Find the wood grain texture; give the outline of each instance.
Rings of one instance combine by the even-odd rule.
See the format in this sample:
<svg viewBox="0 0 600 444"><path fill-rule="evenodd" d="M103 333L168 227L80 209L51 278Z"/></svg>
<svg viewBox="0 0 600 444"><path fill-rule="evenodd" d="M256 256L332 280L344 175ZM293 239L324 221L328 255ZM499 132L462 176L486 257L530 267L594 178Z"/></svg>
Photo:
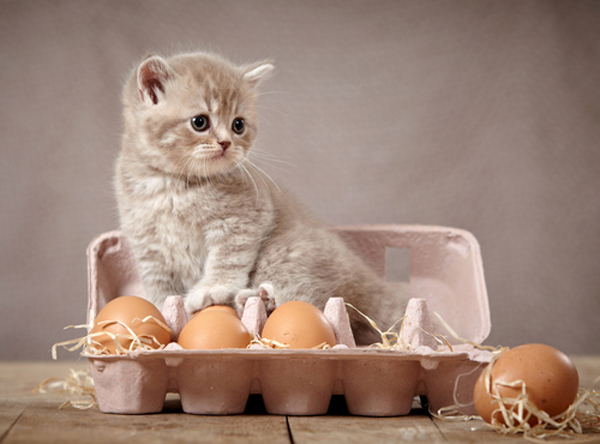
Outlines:
<svg viewBox="0 0 600 444"><path fill-rule="evenodd" d="M443 437L445 443L467 444L472 443L487 443L485 444L505 443L515 439L521 441L525 441L522 435L515 435L505 436L500 434L489 428L483 420L477 419L466 422L462 421L456 422L444 420L431 419Z"/></svg>
<svg viewBox="0 0 600 444"><path fill-rule="evenodd" d="M41 382L51 377L65 378L71 368L82 370L87 368L88 362L15 363L0 362L0 433L0 443L129 443L142 442L146 444L170 442L187 443L290 443L286 417L261 414L261 405L255 401L244 415L220 416L189 415L182 412L177 395L167 397L162 413L150 415L115 415L103 414L96 409L82 410L71 408L59 410L59 405L67 399L67 395L50 393L44 394L31 392Z"/></svg>
<svg viewBox="0 0 600 444"><path fill-rule="evenodd" d="M46 403L37 403L29 406L10 431L4 443L47 443L51 442L72 443L127 443L142 442L146 444L170 442L185 443L289 443L288 434L285 417L262 415L217 416L196 416L178 412L169 412L152 415L109 415L101 413L97 410L60 410L54 405Z"/></svg>
<svg viewBox="0 0 600 444"><path fill-rule="evenodd" d="M9 434L12 428L16 423L19 419L27 406L23 403L3 402L0 406L0 442L4 442L4 438Z"/></svg>
<svg viewBox="0 0 600 444"><path fill-rule="evenodd" d="M411 442L425 442L432 443L445 442L443 436L428 416L424 415L407 415L409 416L380 418L366 417L344 416L288 417L293 444L314 443L324 444L329 443L341 443L396 442L400 443Z"/></svg>

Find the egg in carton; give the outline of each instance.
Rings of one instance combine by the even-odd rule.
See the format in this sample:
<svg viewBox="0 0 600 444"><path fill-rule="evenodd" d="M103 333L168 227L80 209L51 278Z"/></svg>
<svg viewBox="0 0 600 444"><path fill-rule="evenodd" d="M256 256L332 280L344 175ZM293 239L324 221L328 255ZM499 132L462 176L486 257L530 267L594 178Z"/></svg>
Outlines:
<svg viewBox="0 0 600 444"><path fill-rule="evenodd" d="M176 342L177 336L188 320L181 296L170 296L165 303L162 314L173 332L172 342L161 350L140 350L121 355L89 355L99 408L102 412L139 414L161 412L167 392L179 392L183 411L195 414L235 414L243 412L250 394L261 394L267 413L291 415L319 415L327 412L332 395L344 395L350 414L370 416L396 416L409 414L415 395L426 395L431 411L457 404L461 413L476 413L472 404L473 387L480 373L491 358L490 354L472 345L482 342L490 332L489 311L479 246L475 238L466 231L443 227L394 225L337 228L341 235L377 272L384 276L386 248L408 249L410 253L410 276L408 285L414 298L409 301L401 334L401 347L386 349L356 347L344 301L339 298L330 298L323 312L335 332L337 346L326 350L265 349L258 346L246 349L184 350ZM117 231L103 234L92 241L88 249L89 292L88 323L108 301L122 295L144 295L129 246L123 234ZM241 318L248 331L260 334L267 317L261 298L248 298ZM430 309L436 312L463 337L470 339L468 344L452 336L446 330L443 323L430 315ZM433 336L445 332L451 347L441 347Z"/></svg>

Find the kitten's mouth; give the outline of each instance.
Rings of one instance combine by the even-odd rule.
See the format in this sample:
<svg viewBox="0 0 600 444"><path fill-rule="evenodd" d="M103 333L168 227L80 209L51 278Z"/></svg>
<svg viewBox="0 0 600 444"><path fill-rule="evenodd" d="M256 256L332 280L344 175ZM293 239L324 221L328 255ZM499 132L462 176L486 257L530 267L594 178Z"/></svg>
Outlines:
<svg viewBox="0 0 600 444"><path fill-rule="evenodd" d="M237 156L235 150L227 149L223 149L223 147L219 145L205 145L196 151L195 156L197 160L201 162L201 173L205 176L211 176L215 174L219 174L229 170L236 164L237 160L236 161Z"/></svg>
<svg viewBox="0 0 600 444"><path fill-rule="evenodd" d="M225 144L220 143L216 143L211 145L207 147L209 149L209 153L211 154L210 158L215 158L224 157L229 150L227 149L230 147L230 143Z"/></svg>
<svg viewBox="0 0 600 444"><path fill-rule="evenodd" d="M205 146L196 154L205 159L209 161L221 159L226 157L227 150L223 149L221 146L215 145L208 145L210 146Z"/></svg>
<svg viewBox="0 0 600 444"><path fill-rule="evenodd" d="M229 169L236 161L236 154L226 149L220 149L213 152L206 156L206 162L213 164L215 168L224 169Z"/></svg>
<svg viewBox="0 0 600 444"><path fill-rule="evenodd" d="M225 161L229 160L230 155L229 157L226 153L226 151L222 151L211 155L208 159L211 162L216 162Z"/></svg>

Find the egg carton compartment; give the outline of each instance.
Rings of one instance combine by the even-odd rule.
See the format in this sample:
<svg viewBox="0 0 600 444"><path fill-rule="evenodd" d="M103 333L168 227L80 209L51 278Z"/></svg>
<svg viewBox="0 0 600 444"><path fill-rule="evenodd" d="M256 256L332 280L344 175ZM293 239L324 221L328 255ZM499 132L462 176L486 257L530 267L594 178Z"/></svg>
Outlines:
<svg viewBox="0 0 600 444"><path fill-rule="evenodd" d="M452 337L438 320L429 314L435 311L464 338L479 344L488 336L490 327L489 312L479 245L471 234L462 230L442 227L393 225L335 228L354 250L384 278L386 273L386 251L391 248L407 250L411 258L407 284L413 297L408 305L402 336L406 347L402 350L356 347L343 300L334 297L328 301L324 313L334 330L338 345L329 350L274 350L253 346L248 349L202 350L183 350L175 341L162 350L132 352L126 355L85 356L90 360L99 408L102 412L138 414L161 412L167 392L179 392L183 411L195 414L234 414L243 412L250 394L261 394L268 414L317 415L326 413L332 395L344 395L349 412L355 415L378 416L395 416L409 414L415 395L425 395L432 410L459 403L464 414L475 413L472 403L473 386L491 355ZM108 301L122 295L145 296L127 240L120 231L101 234L88 247L89 292L88 323ZM188 320L180 296L169 296L162 313L174 333L173 342ZM267 317L260 298L249 298L242 315L242 321L250 331L260 333ZM451 349L438 347L431 332L443 333L453 345Z"/></svg>

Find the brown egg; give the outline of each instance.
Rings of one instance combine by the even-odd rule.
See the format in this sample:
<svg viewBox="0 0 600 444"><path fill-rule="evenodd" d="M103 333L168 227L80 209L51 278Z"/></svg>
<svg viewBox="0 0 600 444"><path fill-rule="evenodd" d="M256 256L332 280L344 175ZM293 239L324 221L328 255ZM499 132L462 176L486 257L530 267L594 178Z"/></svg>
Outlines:
<svg viewBox="0 0 600 444"><path fill-rule="evenodd" d="M492 364L491 373L491 392L498 396L506 398L517 398L522 390L520 385L515 388L499 386L493 386L495 382L511 383L521 380L525 383L527 396L539 409L548 413L551 417L562 413L573 403L578 393L579 383L578 373L574 365L565 354L550 346L539 344L526 344L512 349L503 354ZM495 401L485 387L486 370L484 370L477 381L474 390L474 401L477 412L486 422L491 423L493 412L499 408L499 402ZM503 423L502 415L498 412L493 416ZM532 425L537 424L537 419L533 418L528 422Z"/></svg>
<svg viewBox="0 0 600 444"><path fill-rule="evenodd" d="M232 314L237 317L239 318L239 317L235 309L229 306L225 305L214 305L206 307L202 310L195 313L194 316L204 312L215 310L223 311Z"/></svg>
<svg viewBox="0 0 600 444"><path fill-rule="evenodd" d="M141 336L154 337L160 344L167 345L170 341L171 333L156 322L149 320L146 323L141 321L148 316L152 316L164 324L166 324L165 320L158 308L146 299L134 296L122 296L114 299L105 305L96 317L91 333L106 332L123 335L130 335L130 333L125 327L118 323L109 323L103 324L102 321L119 321L128 326L136 335ZM107 351L112 354L116 354L115 340L108 334L93 336L92 341L97 342L103 347L106 347ZM129 339L119 338L120 345L127 350L133 342ZM148 344L151 348L158 348L160 345L153 342Z"/></svg>
<svg viewBox="0 0 600 444"><path fill-rule="evenodd" d="M324 315L320 310L311 304L301 301L291 301L283 304L275 309L272 314L268 317L262 332L262 338L276 341L288 345L292 349L309 349L317 346L325 342L331 346L336 345L335 335L333 329Z"/></svg>
<svg viewBox="0 0 600 444"><path fill-rule="evenodd" d="M246 348L251 340L251 335L240 320L235 313L233 314L227 310L215 309L205 309L194 315L184 327L179 336L178 341L179 345L185 349L213 349L236 348Z"/></svg>

